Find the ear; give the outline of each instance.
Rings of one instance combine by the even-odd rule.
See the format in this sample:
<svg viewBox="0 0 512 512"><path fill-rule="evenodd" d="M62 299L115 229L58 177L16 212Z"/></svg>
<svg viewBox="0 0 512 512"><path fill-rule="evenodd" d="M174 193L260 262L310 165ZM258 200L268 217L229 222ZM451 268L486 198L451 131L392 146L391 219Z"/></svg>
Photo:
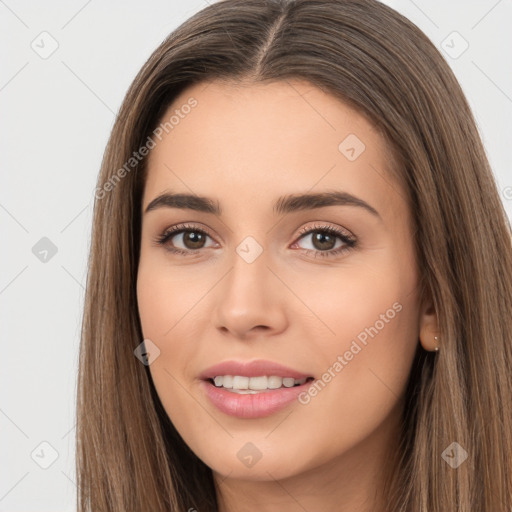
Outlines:
<svg viewBox="0 0 512 512"><path fill-rule="evenodd" d="M424 303L420 311L419 336L422 347L427 351L435 351L439 350L441 340L439 334L437 313L436 312L432 301L429 297Z"/></svg>

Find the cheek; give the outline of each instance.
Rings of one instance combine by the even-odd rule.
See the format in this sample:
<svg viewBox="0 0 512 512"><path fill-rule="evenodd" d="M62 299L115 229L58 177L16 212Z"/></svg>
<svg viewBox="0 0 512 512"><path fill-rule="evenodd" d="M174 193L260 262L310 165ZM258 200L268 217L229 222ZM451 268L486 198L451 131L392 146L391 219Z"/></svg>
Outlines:
<svg viewBox="0 0 512 512"><path fill-rule="evenodd" d="M168 344L172 338L173 332L180 330L183 325L195 325L189 320L197 313L202 297L206 295L214 282L214 276L206 269L199 271L192 271L188 268L172 267L163 255L158 254L145 257L143 253L139 267L137 282L137 292L138 308L144 336L156 340L165 338Z"/></svg>
<svg viewBox="0 0 512 512"><path fill-rule="evenodd" d="M149 368L154 385L164 408L174 425L190 446L196 447L193 425L197 416L197 403L191 397L188 378L189 362L193 361L198 348L192 341L200 336L193 332L200 299L211 285L200 280L190 283L190 277L186 278L185 273L154 261L154 259L141 257L137 282L137 296L139 313L144 339L150 339L160 350L159 356L152 362Z"/></svg>
<svg viewBox="0 0 512 512"><path fill-rule="evenodd" d="M306 416L322 422L335 438L337 429L343 424L345 440L355 440L377 428L394 407L405 388L416 349L418 345L418 306L416 288L416 276L414 268L384 259L371 267L362 266L346 272L328 294L309 294L311 299L308 303L319 315L331 331L321 339L317 338L316 347L319 354L321 374L315 383L301 399L305 409L310 409ZM315 282L321 286L323 277Z"/></svg>
<svg viewBox="0 0 512 512"><path fill-rule="evenodd" d="M177 303L177 297L174 287L169 288L161 277L162 273L142 265L139 270L137 289L138 308L144 335L146 338L159 337L166 331L172 327L173 313L176 309Z"/></svg>
<svg viewBox="0 0 512 512"><path fill-rule="evenodd" d="M357 367L356 360L366 366L373 360L392 361L402 349L414 351L418 330L418 319L419 307L417 297L418 278L411 251L405 245L402 254L395 254L388 250L378 250L343 266L322 268L294 269L285 280L293 284L293 292L308 307L301 310L312 314L297 316L292 310L293 296L285 308L291 325L296 327L297 332L308 328L308 332L299 338L309 345L314 345L315 350L324 356L318 362L326 367L335 360L337 356L348 351L347 359ZM307 323L303 319L307 316L313 320ZM411 257L405 257L411 252Z"/></svg>
<svg viewBox="0 0 512 512"><path fill-rule="evenodd" d="M149 367L157 391L168 413L170 410L164 402L179 391L179 383L183 383L192 376L190 363L197 356L198 341L205 337L199 333L205 315L201 313L201 300L212 284L199 278L191 283L190 272L181 272L177 269L170 269L164 265L142 263L139 269L137 288L138 308L144 340L149 338L160 350L159 356ZM175 407L180 403L175 401ZM185 405L189 402L184 400Z"/></svg>
<svg viewBox="0 0 512 512"><path fill-rule="evenodd" d="M410 293L411 287L407 286L397 274L396 279L390 274L386 277L382 275L377 279L356 271L344 279L344 285L331 294L330 300L319 300L319 307L326 324L330 326L334 334L326 338L329 342L325 345L330 351L334 350L338 353L355 347L352 352L356 352L358 344L367 357L382 357L387 353L392 354L410 342L411 336L418 328L415 294Z"/></svg>

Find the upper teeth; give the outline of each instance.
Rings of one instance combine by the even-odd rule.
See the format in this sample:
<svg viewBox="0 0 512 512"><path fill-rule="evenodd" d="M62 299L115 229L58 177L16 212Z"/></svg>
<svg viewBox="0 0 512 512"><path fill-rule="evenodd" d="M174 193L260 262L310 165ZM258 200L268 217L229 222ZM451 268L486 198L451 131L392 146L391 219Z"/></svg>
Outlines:
<svg viewBox="0 0 512 512"><path fill-rule="evenodd" d="M307 378L300 379L296 379L288 377L270 376L260 376L256 377L238 376L225 375L214 377L214 383L216 387L223 387L234 391L243 390L247 390L260 391L268 389L277 389L283 386L287 388L306 383Z"/></svg>

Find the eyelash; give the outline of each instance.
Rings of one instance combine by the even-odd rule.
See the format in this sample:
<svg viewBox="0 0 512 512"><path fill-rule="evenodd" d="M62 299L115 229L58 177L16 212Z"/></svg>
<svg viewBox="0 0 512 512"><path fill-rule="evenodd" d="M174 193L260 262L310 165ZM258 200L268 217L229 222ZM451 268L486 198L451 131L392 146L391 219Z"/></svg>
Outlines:
<svg viewBox="0 0 512 512"><path fill-rule="evenodd" d="M337 256L345 252L350 250L356 246L356 240L352 238L339 229L326 225L315 225L315 226L301 229L297 241L314 232L322 232L340 238L344 244L342 247L325 251L306 249L302 249L306 254L315 253L315 257L330 257ZM194 225L184 224L180 224L167 229L154 240L158 245L165 246L169 240L178 234L189 232L193 232L203 234L213 238L207 231ZM197 254L202 249L191 250L185 250L174 247L166 247L166 249L175 254L186 256L191 256Z"/></svg>

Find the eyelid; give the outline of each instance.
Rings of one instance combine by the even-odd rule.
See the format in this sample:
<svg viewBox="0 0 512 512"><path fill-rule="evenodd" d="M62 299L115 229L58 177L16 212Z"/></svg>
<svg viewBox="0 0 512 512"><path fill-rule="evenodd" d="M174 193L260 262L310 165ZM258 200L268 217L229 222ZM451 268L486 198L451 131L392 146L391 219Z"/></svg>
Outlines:
<svg viewBox="0 0 512 512"><path fill-rule="evenodd" d="M305 234L309 234L315 231L327 231L331 232L337 236L340 236L351 240L356 241L355 237L350 231L343 227L331 225L327 223L316 223L312 225L303 226L299 231L298 236L302 236Z"/></svg>

